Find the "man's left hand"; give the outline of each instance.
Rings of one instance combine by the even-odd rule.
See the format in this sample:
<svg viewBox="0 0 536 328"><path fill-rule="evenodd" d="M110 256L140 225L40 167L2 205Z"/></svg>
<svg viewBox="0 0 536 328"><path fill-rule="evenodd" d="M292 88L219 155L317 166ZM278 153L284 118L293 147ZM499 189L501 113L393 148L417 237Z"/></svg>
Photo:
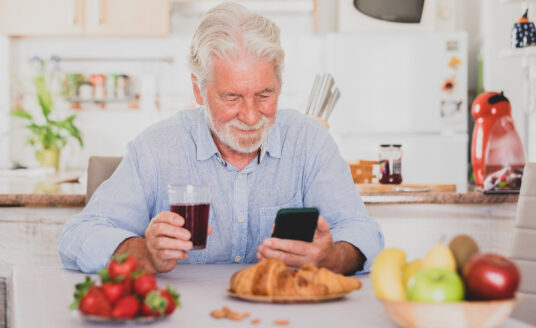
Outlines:
<svg viewBox="0 0 536 328"><path fill-rule="evenodd" d="M307 242L288 239L271 238L265 239L263 243L258 247L257 258L260 260L270 258L277 258L281 260L287 265L292 267L299 268L306 264L312 264L319 267L324 266L326 261L329 257L330 253L334 250L334 245L329 223L321 216L319 216L317 228L312 242Z"/></svg>

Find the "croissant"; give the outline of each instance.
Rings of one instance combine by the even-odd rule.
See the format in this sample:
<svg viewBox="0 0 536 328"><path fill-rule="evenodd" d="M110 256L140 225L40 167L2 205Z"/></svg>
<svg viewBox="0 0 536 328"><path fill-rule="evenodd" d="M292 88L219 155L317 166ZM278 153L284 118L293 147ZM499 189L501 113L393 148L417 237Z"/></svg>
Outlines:
<svg viewBox="0 0 536 328"><path fill-rule="evenodd" d="M288 268L281 260L275 259L268 259L234 273L230 280L230 290L236 294L245 295L280 296L322 296L349 292L361 288L361 282L357 279L337 274L325 268L318 268L312 265L306 265L298 271L294 271Z"/></svg>

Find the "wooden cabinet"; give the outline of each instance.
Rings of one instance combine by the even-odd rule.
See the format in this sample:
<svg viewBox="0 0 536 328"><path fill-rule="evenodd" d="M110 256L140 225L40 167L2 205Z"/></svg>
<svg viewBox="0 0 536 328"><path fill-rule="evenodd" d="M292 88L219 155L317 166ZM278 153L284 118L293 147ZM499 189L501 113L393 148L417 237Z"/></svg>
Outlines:
<svg viewBox="0 0 536 328"><path fill-rule="evenodd" d="M165 36L169 31L169 5L168 0L49 0L45 1L39 0L0 0L0 33L12 36L129 36L137 37L152 36Z"/></svg>
<svg viewBox="0 0 536 328"><path fill-rule="evenodd" d="M85 34L92 36L163 36L169 32L169 7L168 0L85 0Z"/></svg>
<svg viewBox="0 0 536 328"><path fill-rule="evenodd" d="M82 18L82 1L78 0L49 0L45 1L33 0L0 0L0 33L12 36L30 36L53 35L60 35L64 36L79 35L83 34L83 22L79 20Z"/></svg>

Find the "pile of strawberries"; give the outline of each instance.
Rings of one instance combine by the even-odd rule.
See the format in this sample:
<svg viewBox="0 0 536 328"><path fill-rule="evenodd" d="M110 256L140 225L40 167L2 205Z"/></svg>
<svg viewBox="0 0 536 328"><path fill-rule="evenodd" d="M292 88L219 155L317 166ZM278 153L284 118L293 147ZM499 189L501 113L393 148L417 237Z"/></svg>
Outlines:
<svg viewBox="0 0 536 328"><path fill-rule="evenodd" d="M100 287L87 275L85 281L75 285L74 301L69 308L78 309L82 314L113 319L131 319L139 317L157 317L170 315L180 303L178 293L169 287L163 289L159 289L154 275L144 272L138 268L138 261L133 256L121 255L112 257L107 267L98 272L102 283Z"/></svg>

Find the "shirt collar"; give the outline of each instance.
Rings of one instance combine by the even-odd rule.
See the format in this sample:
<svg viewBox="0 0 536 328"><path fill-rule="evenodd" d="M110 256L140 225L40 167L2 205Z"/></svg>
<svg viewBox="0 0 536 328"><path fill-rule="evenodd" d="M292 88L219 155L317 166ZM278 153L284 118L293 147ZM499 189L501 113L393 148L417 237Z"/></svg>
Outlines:
<svg viewBox="0 0 536 328"><path fill-rule="evenodd" d="M205 111L204 107L200 107L199 114L195 130L193 134L197 152L196 156L197 160L206 160L215 154L218 154L219 152L216 146L206 120L205 115Z"/></svg>
<svg viewBox="0 0 536 328"><path fill-rule="evenodd" d="M261 153L260 158L261 162L263 158L267 152L272 158L281 158L281 138L279 125L277 119L276 120L267 138L265 145L261 149Z"/></svg>
<svg viewBox="0 0 536 328"><path fill-rule="evenodd" d="M193 135L196 146L196 156L197 160L206 160L215 154L219 154L218 150L205 118L204 108L202 106L200 109L198 118ZM260 160L262 160L265 154L269 154L271 157L280 158L281 154L281 140L280 131L277 118L267 138L265 145L261 146Z"/></svg>

